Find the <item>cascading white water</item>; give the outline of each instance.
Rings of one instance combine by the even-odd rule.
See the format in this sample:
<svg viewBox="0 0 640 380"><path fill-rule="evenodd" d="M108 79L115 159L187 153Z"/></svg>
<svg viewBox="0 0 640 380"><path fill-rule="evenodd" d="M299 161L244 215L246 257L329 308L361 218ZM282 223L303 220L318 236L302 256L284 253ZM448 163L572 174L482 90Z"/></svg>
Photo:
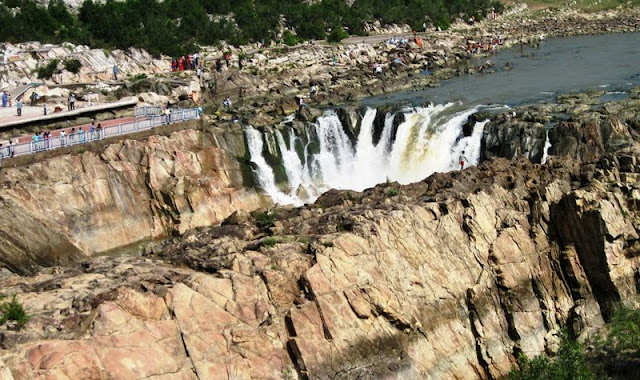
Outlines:
<svg viewBox="0 0 640 380"><path fill-rule="evenodd" d="M288 146L280 131L275 132L288 182L288 189L284 190L277 188L272 170L262 156L262 135L251 127L246 128L252 162L256 163L256 176L261 186L277 203L298 205L314 201L320 195L331 188L361 191L387 181L395 181L404 184L420 181L435 172L459 169L459 156L464 153L469 162L469 166L477 165L480 154L480 142L485 122L476 123L471 136L463 137L462 128L469 116L477 111L478 107L456 112L456 104L440 105L403 110L405 120L399 125L393 139L394 115L388 113L378 143L374 145L374 122L377 111L369 108L362 118L357 143L353 146L335 112L329 111L317 120L314 134L317 138L318 152L310 154L302 139L295 136L293 129L289 131ZM299 157L299 151L304 151L303 157Z"/></svg>
<svg viewBox="0 0 640 380"><path fill-rule="evenodd" d="M263 189L276 203L283 204L303 205L303 201L299 198L290 196L284 193L277 188L274 174L272 169L267 163L262 155L263 143L262 134L250 126L245 130L247 136L250 159L256 166L255 174L259 183Z"/></svg>
<svg viewBox="0 0 640 380"><path fill-rule="evenodd" d="M543 156L541 160L541 164L545 164L548 158L548 152L552 145L549 138L549 132L547 129L546 134L546 138L544 147L543 152Z"/></svg>

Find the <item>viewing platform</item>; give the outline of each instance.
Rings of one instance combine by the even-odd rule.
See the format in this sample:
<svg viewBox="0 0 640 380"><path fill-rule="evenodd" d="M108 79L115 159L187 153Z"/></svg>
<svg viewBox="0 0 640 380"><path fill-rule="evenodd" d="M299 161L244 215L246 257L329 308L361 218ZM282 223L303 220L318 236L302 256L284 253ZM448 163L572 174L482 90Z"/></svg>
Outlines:
<svg viewBox="0 0 640 380"><path fill-rule="evenodd" d="M0 129L15 128L36 124L49 123L81 116L94 114L98 112L133 107L138 104L136 99L93 105L87 105L71 110L63 110L55 113L53 109L48 109L47 115L44 115L43 105L30 106L28 101L23 101L22 116L17 116L16 102L14 101L12 107L0 107Z"/></svg>

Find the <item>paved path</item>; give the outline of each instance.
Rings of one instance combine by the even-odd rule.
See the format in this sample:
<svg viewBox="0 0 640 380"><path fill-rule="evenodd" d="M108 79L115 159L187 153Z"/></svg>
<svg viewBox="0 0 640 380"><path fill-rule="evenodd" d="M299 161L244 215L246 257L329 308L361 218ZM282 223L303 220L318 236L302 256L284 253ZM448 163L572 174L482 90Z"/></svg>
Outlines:
<svg viewBox="0 0 640 380"><path fill-rule="evenodd" d="M32 107L23 102L22 116L17 116L17 112L14 101L12 108L6 107L7 108L0 107L0 128L5 129L11 127L18 127L36 122L45 121L54 121L61 118L76 117L81 116L82 114L133 106L137 105L137 100L129 100L111 103L107 103L89 106L79 107L72 111L52 112L51 105L48 108L48 114L44 116L43 109L43 105Z"/></svg>
<svg viewBox="0 0 640 380"><path fill-rule="evenodd" d="M118 119L105 120L101 121L96 121L95 126L97 127L99 123L102 127L102 128L120 124L129 123L136 121L145 120L150 119L147 117L137 117L131 116L129 117L122 117ZM79 131L81 127L83 131L88 132L91 126L91 122L86 124L78 125L74 125L73 127L69 127L57 129L43 129L44 132L46 130L50 132L52 137L59 136L61 131L65 131L68 136L71 131L71 128L75 128L76 131ZM24 134L11 138L15 144L30 142L33 138L33 134ZM8 142L8 140L0 141L5 147L4 143Z"/></svg>
<svg viewBox="0 0 640 380"><path fill-rule="evenodd" d="M122 118L112 119L98 122L96 120L95 127L97 127L99 123L104 129L104 127L133 122L137 120L139 121L148 119L148 117L126 117ZM69 135L72 128L75 128L75 131L78 131L81 127L83 131L88 132L90 129L90 123L86 123L88 124L76 125L72 127L67 127L59 129L52 130L48 130L51 134L52 137L59 136L61 131L64 130L67 135ZM34 134L23 134L10 138L15 144L31 142ZM0 140L4 147L9 139L5 140Z"/></svg>

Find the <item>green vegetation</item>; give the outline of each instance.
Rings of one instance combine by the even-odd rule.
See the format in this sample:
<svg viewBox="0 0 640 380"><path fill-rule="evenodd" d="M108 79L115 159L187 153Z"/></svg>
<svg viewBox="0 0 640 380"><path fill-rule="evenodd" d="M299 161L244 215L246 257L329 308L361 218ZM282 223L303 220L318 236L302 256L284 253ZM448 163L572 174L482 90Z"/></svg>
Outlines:
<svg viewBox="0 0 640 380"><path fill-rule="evenodd" d="M531 359L522 354L518 359L518 368L513 368L509 375L509 380L523 380L546 379L555 380L574 379L585 380L607 378L605 372L618 370L625 367L627 359L633 366L640 354L640 309L621 306L615 309L606 325L593 343L594 349L587 353L582 345L570 338L566 332L562 333L560 346L557 356L552 359L542 355Z"/></svg>
<svg viewBox="0 0 640 380"><path fill-rule="evenodd" d="M278 241L274 238L272 237L268 237L264 239L263 239L261 243L263 247L272 247L276 245Z"/></svg>
<svg viewBox="0 0 640 380"><path fill-rule="evenodd" d="M389 197L393 197L398 195L399 193L398 189L394 188L390 188L386 190L386 195Z"/></svg>
<svg viewBox="0 0 640 380"><path fill-rule="evenodd" d="M46 64L46 65L38 67L36 70L37 76L39 79L50 79L53 75L54 74L58 72L57 65L58 67L59 60L55 59L54 59L50 61Z"/></svg>
<svg viewBox="0 0 640 380"><path fill-rule="evenodd" d="M15 294L10 301L0 304L0 325L4 325L8 321L15 321L19 330L28 322L29 318L25 310L21 304L17 300Z"/></svg>
<svg viewBox="0 0 640 380"><path fill-rule="evenodd" d="M431 27L447 28L453 18L474 15L479 18L493 7L501 9L502 5L494 0L354 0L350 6L343 0L325 0L310 2L303 0L224 0L218 1L196 0L135 0L96 2L85 0L76 14L70 12L61 0L51 0L46 7L38 4L37 0L5 0L0 5L0 39L9 42L36 40L47 43L60 43L65 41L109 49L144 48L156 56L160 53L177 56L198 50L197 45L213 45L223 40L235 45L253 41L278 40L281 21L285 19L288 32L284 32L280 41L290 45L303 40L327 38L332 41L338 41L349 35L366 35L365 25L379 19L382 23L408 24L420 31L424 22Z"/></svg>
<svg viewBox="0 0 640 380"><path fill-rule="evenodd" d="M600 0L596 1L592 0L575 0L575 4L571 4L573 8L585 11L595 11L615 8L621 5L633 4L638 5L640 4L640 0ZM526 2L530 5L537 6L542 6L558 8L567 4L567 1L553 0L538 0L536 1Z"/></svg>
<svg viewBox="0 0 640 380"><path fill-rule="evenodd" d="M640 309L635 309L624 307L617 307L614 311L609 322L608 322L605 334L599 338L596 344L600 349L604 349L615 352L628 352L640 356Z"/></svg>
<svg viewBox="0 0 640 380"><path fill-rule="evenodd" d="M570 338L566 332L562 332L560 347L557 355L553 360L545 356L539 356L529 360L523 353L518 358L518 369L513 369L509 374L509 380L537 380L541 379L558 380L595 380L597 377L595 372L585 354L582 345Z"/></svg>
<svg viewBox="0 0 640 380"><path fill-rule="evenodd" d="M66 59L63 61L63 65L66 70L72 73L77 74L82 66L82 63L77 59Z"/></svg>
<svg viewBox="0 0 640 380"><path fill-rule="evenodd" d="M256 224L261 228L266 228L273 227L274 225L274 219L275 215L272 212L268 211L264 211L266 212L261 212L257 214L255 218L256 220Z"/></svg>
<svg viewBox="0 0 640 380"><path fill-rule="evenodd" d="M294 34L291 31L287 30L283 32L283 43L289 46L294 46L300 42L301 40Z"/></svg>
<svg viewBox="0 0 640 380"><path fill-rule="evenodd" d="M348 38L348 34L345 30L341 28L337 28L337 29L332 30L330 34L328 35L327 40L330 42L338 42L342 40L343 39Z"/></svg>

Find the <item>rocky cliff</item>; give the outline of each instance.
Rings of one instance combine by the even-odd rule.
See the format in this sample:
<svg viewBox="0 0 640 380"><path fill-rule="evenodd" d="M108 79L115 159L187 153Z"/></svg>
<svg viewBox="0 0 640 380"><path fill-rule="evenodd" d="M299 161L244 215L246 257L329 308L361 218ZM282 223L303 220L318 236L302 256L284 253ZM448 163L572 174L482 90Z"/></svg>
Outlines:
<svg viewBox="0 0 640 380"><path fill-rule="evenodd" d="M237 209L254 210L263 204L254 189L245 188L240 163L231 155L229 146L234 140L232 132L226 137L188 127L170 134L112 142L105 145L88 144L87 151L76 147L73 152L17 167L3 169L0 173L2 211L0 215L0 261L9 269L26 274L41 265L48 266L72 262L86 256L104 252L144 240L158 238L197 227L219 223ZM234 146L240 157L245 146Z"/></svg>
<svg viewBox="0 0 640 380"><path fill-rule="evenodd" d="M321 197L315 205L299 209L279 209L274 214L237 212L219 226L188 231L182 238L148 247L145 257L103 257L86 260L80 267L48 269L31 278L5 275L0 284L5 294L14 294L34 316L23 332L2 331L3 357L2 374L7 378L65 377L74 378L357 378L499 378L507 374L518 352L534 355L557 350L559 330L564 326L585 337L604 322L614 302L631 302L637 293L638 263L638 201L640 197L638 147L589 163L557 158L542 166L522 159L514 163L500 158L463 171L434 175L422 182L406 186L382 185L362 193L332 191Z"/></svg>

